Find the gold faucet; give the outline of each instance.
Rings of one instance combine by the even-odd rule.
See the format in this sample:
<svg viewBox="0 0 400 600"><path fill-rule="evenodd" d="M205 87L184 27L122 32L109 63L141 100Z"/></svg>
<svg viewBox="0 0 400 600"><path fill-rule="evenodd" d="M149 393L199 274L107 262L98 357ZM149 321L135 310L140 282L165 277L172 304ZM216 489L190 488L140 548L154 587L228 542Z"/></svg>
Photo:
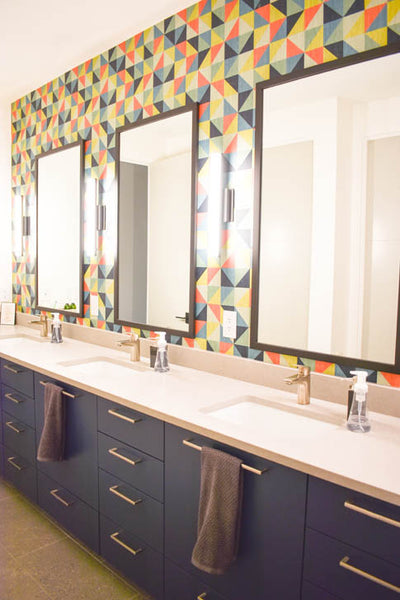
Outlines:
<svg viewBox="0 0 400 600"><path fill-rule="evenodd" d="M298 394L297 403L303 405L310 404L310 367L301 365L298 365L296 374L295 374L284 379L284 382L290 385L297 383L298 385L297 390Z"/></svg>
<svg viewBox="0 0 400 600"><path fill-rule="evenodd" d="M117 344L120 346L127 346L131 348L130 355L130 360L134 362L140 361L140 338L136 333L132 333L129 339L122 341Z"/></svg>
<svg viewBox="0 0 400 600"><path fill-rule="evenodd" d="M37 320L30 321L30 324L37 325L41 326L40 327L40 337L47 337L48 335L49 330L48 323L48 319L47 314L43 313L41 313L40 318L41 319Z"/></svg>

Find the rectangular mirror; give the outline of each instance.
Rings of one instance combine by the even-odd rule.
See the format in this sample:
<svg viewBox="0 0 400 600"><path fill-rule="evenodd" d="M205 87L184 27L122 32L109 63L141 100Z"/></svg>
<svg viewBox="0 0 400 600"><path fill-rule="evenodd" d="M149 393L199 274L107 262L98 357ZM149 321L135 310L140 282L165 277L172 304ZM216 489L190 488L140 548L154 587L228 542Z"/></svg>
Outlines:
<svg viewBox="0 0 400 600"><path fill-rule="evenodd" d="M163 329L173 334L194 337L194 315L195 219L196 195L198 104L194 104L125 126L117 131L118 195L118 252L116 270L116 323L153 330Z"/></svg>
<svg viewBox="0 0 400 600"><path fill-rule="evenodd" d="M75 143L43 153L36 158L36 201L37 219L36 290L36 309L46 310L82 316L82 219L84 162L84 141ZM74 307L64 311L65 304Z"/></svg>
<svg viewBox="0 0 400 600"><path fill-rule="evenodd" d="M254 286L251 340L252 347L298 356L375 369L399 372L399 358L400 168L400 53L394 53L351 64L344 60L336 68L332 65L305 70L301 79L298 73L257 86L255 239L254 256Z"/></svg>

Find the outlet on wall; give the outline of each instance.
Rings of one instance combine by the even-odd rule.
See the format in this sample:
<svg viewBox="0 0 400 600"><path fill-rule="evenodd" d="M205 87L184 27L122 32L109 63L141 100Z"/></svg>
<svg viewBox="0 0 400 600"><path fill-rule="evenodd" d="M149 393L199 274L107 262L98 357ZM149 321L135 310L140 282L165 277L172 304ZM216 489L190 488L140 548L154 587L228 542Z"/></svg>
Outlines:
<svg viewBox="0 0 400 600"><path fill-rule="evenodd" d="M95 294L90 294L90 309L91 317L97 317L98 315L98 296Z"/></svg>
<svg viewBox="0 0 400 600"><path fill-rule="evenodd" d="M237 335L237 314L235 310L231 310L223 309L223 336L229 338L235 339Z"/></svg>

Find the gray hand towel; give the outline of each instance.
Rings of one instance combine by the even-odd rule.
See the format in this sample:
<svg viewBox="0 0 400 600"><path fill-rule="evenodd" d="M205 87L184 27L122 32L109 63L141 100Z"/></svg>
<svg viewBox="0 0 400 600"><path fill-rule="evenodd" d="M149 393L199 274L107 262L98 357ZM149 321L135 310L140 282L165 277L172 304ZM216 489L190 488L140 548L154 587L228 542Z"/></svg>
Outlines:
<svg viewBox="0 0 400 600"><path fill-rule="evenodd" d="M201 480L198 521L198 531L197 540L193 550L191 561L197 568L211 574L223 574L236 558L238 549L243 486L242 477L241 460L224 452L204 446L201 453Z"/></svg>
<svg viewBox="0 0 400 600"><path fill-rule="evenodd" d="M44 393L44 423L37 454L37 460L43 462L58 461L62 461L64 456L65 434L65 402L62 392L62 388L52 383L46 383Z"/></svg>

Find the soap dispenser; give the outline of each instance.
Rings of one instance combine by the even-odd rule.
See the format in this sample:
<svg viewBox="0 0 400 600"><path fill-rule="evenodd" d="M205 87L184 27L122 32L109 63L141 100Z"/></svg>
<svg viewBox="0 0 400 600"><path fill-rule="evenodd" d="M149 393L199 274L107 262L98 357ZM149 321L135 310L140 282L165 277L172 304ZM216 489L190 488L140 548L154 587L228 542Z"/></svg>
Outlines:
<svg viewBox="0 0 400 600"><path fill-rule="evenodd" d="M58 312L57 314L55 312L52 324L52 332L51 343L61 343L63 342L61 329L61 323Z"/></svg>
<svg viewBox="0 0 400 600"><path fill-rule="evenodd" d="M371 427L367 412L367 398L368 386L366 382L368 375L368 371L352 371L351 374L355 376L356 380L353 386L353 398L349 416L347 422L347 428L353 432L360 432L365 433L370 431Z"/></svg>
<svg viewBox="0 0 400 600"><path fill-rule="evenodd" d="M156 358L154 366L154 370L158 372L165 372L169 371L169 367L167 353L167 345L165 337L165 332L158 332L157 353Z"/></svg>

